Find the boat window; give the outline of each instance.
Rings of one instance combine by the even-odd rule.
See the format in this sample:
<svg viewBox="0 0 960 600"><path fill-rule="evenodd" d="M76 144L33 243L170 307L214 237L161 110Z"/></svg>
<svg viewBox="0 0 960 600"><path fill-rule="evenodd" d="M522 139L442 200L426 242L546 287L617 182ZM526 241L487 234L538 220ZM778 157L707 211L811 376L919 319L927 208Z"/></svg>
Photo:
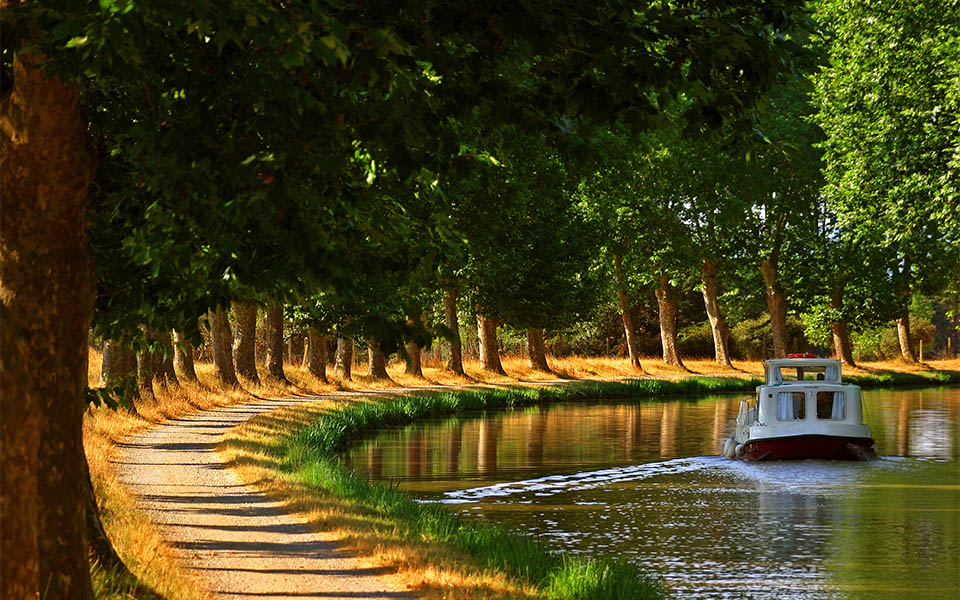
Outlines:
<svg viewBox="0 0 960 600"><path fill-rule="evenodd" d="M802 392L778 392L778 407L777 414L779 420L801 420L805 419L805 394Z"/></svg>
<svg viewBox="0 0 960 600"><path fill-rule="evenodd" d="M843 391L819 391L816 398L817 412L817 418L822 419L841 420L845 419L845 400Z"/></svg>
<svg viewBox="0 0 960 600"><path fill-rule="evenodd" d="M780 377L781 381L812 381L835 380L835 376L832 372L832 368L828 374L828 368L821 366L817 367L811 366L806 367L780 367Z"/></svg>

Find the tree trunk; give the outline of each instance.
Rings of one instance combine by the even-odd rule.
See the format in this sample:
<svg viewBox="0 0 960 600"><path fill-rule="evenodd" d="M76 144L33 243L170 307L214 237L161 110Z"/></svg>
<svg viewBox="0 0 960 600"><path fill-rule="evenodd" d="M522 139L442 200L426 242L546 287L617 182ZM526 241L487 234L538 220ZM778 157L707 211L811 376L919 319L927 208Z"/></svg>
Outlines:
<svg viewBox="0 0 960 600"><path fill-rule="evenodd" d="M411 341L406 343L405 347L407 355L405 370L405 374L412 375L423 379L422 364L422 355L420 346L415 342Z"/></svg>
<svg viewBox="0 0 960 600"><path fill-rule="evenodd" d="M624 329L630 365L637 371L642 371L642 367L639 359L638 346L635 328L630 310L630 306L627 293L625 290L625 281L622 270L622 257L618 254L614 256L615 262L615 273L619 305L621 310L621 316Z"/></svg>
<svg viewBox="0 0 960 600"><path fill-rule="evenodd" d="M266 335L265 339L266 351L266 366L268 374L274 380L285 383L289 383L283 371L283 304L273 303L267 306L266 317Z"/></svg>
<svg viewBox="0 0 960 600"><path fill-rule="evenodd" d="M143 350L137 354L137 386L139 395L142 400L156 404L157 400L153 388L153 382L156 377L158 368L156 356L150 350Z"/></svg>
<svg viewBox="0 0 960 600"><path fill-rule="evenodd" d="M900 315L897 320L897 328L898 338L902 359L907 362L912 363L918 362L912 343L910 328L909 299L911 292L912 264L910 260L905 260L904 266L900 274L902 282L900 287L899 294L902 300L902 306Z"/></svg>
<svg viewBox="0 0 960 600"><path fill-rule="evenodd" d="M896 322L899 343L902 359L907 362L914 363L918 362L912 343L911 337L910 324L909 308L905 308Z"/></svg>
<svg viewBox="0 0 960 600"><path fill-rule="evenodd" d="M237 378L232 356L232 342L233 338L227 314L223 307L218 307L210 311L209 315L214 367L217 380L224 385L235 387L240 386Z"/></svg>
<svg viewBox="0 0 960 600"><path fill-rule="evenodd" d="M852 367L856 367L852 352L852 346L849 335L848 324L846 321L832 321L831 327L836 356L844 363ZM830 306L836 313L843 307L843 284L831 286L831 295Z"/></svg>
<svg viewBox="0 0 960 600"><path fill-rule="evenodd" d="M244 302L235 301L231 303L236 322L232 346L232 355L237 375L241 376L254 384L260 385L260 379L256 367L256 326L258 309L256 305Z"/></svg>
<svg viewBox="0 0 960 600"><path fill-rule="evenodd" d="M544 372L552 372L549 367L546 361L544 331L541 329L528 329L527 333L529 364L533 370Z"/></svg>
<svg viewBox="0 0 960 600"><path fill-rule="evenodd" d="M136 414L136 408L134 402L138 394L137 381L137 357L134 351L123 346L120 342L113 340L107 340L104 347L99 383L100 387L113 386L120 386L124 388L126 401L124 408L129 412Z"/></svg>
<svg viewBox="0 0 960 600"><path fill-rule="evenodd" d="M386 357L384 353L377 342L372 338L368 340L368 345L369 375L376 379L390 379L386 369Z"/></svg>
<svg viewBox="0 0 960 600"><path fill-rule="evenodd" d="M659 285L656 292L659 310L659 316L663 354L663 361L667 364L684 367L677 350L677 322L679 310L675 287L671 284L668 276L662 275L659 279Z"/></svg>
<svg viewBox="0 0 960 600"><path fill-rule="evenodd" d="M334 374L337 379L348 381L351 380L351 376L354 348L354 343L353 339L338 336L334 368Z"/></svg>
<svg viewBox="0 0 960 600"><path fill-rule="evenodd" d="M83 496L83 471L82 419L85 408L87 337L93 314L94 291L92 265L85 233L87 218L87 191L95 169L77 91L47 77L41 66L43 55L13 56L14 86L0 106L2 146L0 172L3 188L0 198L0 303L0 378L4 389L0 413L2 531L0 535L0 596L7 598L36 598L93 600L87 553Z"/></svg>
<svg viewBox="0 0 960 600"><path fill-rule="evenodd" d="M763 260L759 266L764 280L768 309L770 316L773 340L773 346L774 358L784 358L787 354L786 302L785 296L779 284L777 269L777 264L775 260Z"/></svg>
<svg viewBox="0 0 960 600"><path fill-rule="evenodd" d="M193 348L188 338L182 335L178 332L174 330L174 365L184 379L194 382L198 381L193 358Z"/></svg>
<svg viewBox="0 0 960 600"><path fill-rule="evenodd" d="M494 319L487 319L478 313L477 317L480 352L481 368L486 371L502 375L506 375L499 356L499 351L497 335L497 321Z"/></svg>
<svg viewBox="0 0 960 600"><path fill-rule="evenodd" d="M179 386L179 380L175 371L173 361L173 348L171 342L171 332L165 332L151 331L150 335L157 345L154 353L155 369L155 378L164 386Z"/></svg>
<svg viewBox="0 0 960 600"><path fill-rule="evenodd" d="M309 328L307 332L307 340L305 358L304 362L309 373L324 383L328 382L326 375L326 338L313 328Z"/></svg>
<svg viewBox="0 0 960 600"><path fill-rule="evenodd" d="M450 346L450 355L447 362L447 369L458 375L462 376L465 375L462 358L462 344L459 331L459 323L457 309L457 304L458 292L455 290L448 290L443 299L445 324L450 331L451 335Z"/></svg>
<svg viewBox="0 0 960 600"><path fill-rule="evenodd" d="M718 298L719 293L718 276L718 261L705 259L700 272L703 286L702 292L706 310L711 326L715 349L715 359L717 363L728 367L732 367L729 351L729 327L720 310Z"/></svg>

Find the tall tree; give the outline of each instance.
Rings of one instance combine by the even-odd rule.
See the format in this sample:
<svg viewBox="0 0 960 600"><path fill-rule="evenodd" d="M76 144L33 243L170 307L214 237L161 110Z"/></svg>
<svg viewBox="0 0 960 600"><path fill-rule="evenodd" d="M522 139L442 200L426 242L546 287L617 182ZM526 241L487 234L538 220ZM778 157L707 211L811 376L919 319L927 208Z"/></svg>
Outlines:
<svg viewBox="0 0 960 600"><path fill-rule="evenodd" d="M940 279L948 246L960 237L960 220L956 208L960 194L960 175L956 155L956 124L960 118L960 97L956 83L957 66L960 62L960 7L956 3L898 4L890 1L857 6L828 0L820 3L818 16L828 34L821 40L827 52L827 65L814 76L818 111L815 117L825 131L825 193L839 216L841 226L856 238L879 240L881 245L894 251L894 291L900 310L897 321L902 359L916 362L909 329L909 302L912 292Z"/></svg>
<svg viewBox="0 0 960 600"><path fill-rule="evenodd" d="M84 406L81 399L86 383L87 336L93 313L92 265L85 232L88 189L95 167L81 111L79 90L43 70L44 55L18 53L11 63L15 83L0 104L2 147L0 171L4 187L0 207L0 280L3 286L0 337L4 402L2 406L2 544L2 596L10 598L46 597L92 600L86 540L83 496L85 467L81 423Z"/></svg>

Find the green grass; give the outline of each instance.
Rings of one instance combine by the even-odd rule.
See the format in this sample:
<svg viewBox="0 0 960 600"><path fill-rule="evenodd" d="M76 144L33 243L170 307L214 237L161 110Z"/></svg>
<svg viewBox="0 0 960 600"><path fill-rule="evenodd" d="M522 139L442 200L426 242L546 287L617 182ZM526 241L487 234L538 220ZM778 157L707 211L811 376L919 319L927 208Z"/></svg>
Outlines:
<svg viewBox="0 0 960 600"><path fill-rule="evenodd" d="M960 372L952 371L925 371L917 373L883 372L871 375L845 376L844 381L856 384L864 388L918 386L945 385L951 385L960 383Z"/></svg>
<svg viewBox="0 0 960 600"><path fill-rule="evenodd" d="M369 402L352 404L322 417L313 424L294 433L285 443L286 460L296 479L355 502L394 522L399 530L411 538L452 545L468 553L478 564L534 584L551 600L621 600L662 598L666 595L659 583L642 569L622 560L600 559L591 560L553 553L539 542L490 524L467 522L443 506L418 504L406 495L360 477L344 467L335 455L358 437L378 429L407 425L421 418L433 418L484 410L509 409L556 402L604 398L651 399L666 396L690 396L726 392L751 392L763 381L755 377L693 377L682 379L577 382L561 385L455 390L419 395L377 398ZM846 378L851 382L866 387L905 385L939 385L960 382L960 372L933 372L923 375L891 373Z"/></svg>

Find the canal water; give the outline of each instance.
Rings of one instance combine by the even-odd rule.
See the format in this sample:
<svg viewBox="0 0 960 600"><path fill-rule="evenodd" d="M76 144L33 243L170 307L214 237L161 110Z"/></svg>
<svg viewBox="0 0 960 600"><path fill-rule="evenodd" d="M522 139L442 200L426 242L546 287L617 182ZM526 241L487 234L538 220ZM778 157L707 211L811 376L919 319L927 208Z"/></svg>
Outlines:
<svg viewBox="0 0 960 600"><path fill-rule="evenodd" d="M960 599L960 387L916 390L864 390L865 419L871 427L880 459L866 462L811 461L748 463L718 457L723 440L733 431L740 394L653 402L578 402L436 420L380 433L346 453L345 462L375 480L387 482L425 502L442 502L470 517L503 524L517 531L532 533L557 550L593 556L623 557L655 573L676 598L827 599Z"/></svg>

